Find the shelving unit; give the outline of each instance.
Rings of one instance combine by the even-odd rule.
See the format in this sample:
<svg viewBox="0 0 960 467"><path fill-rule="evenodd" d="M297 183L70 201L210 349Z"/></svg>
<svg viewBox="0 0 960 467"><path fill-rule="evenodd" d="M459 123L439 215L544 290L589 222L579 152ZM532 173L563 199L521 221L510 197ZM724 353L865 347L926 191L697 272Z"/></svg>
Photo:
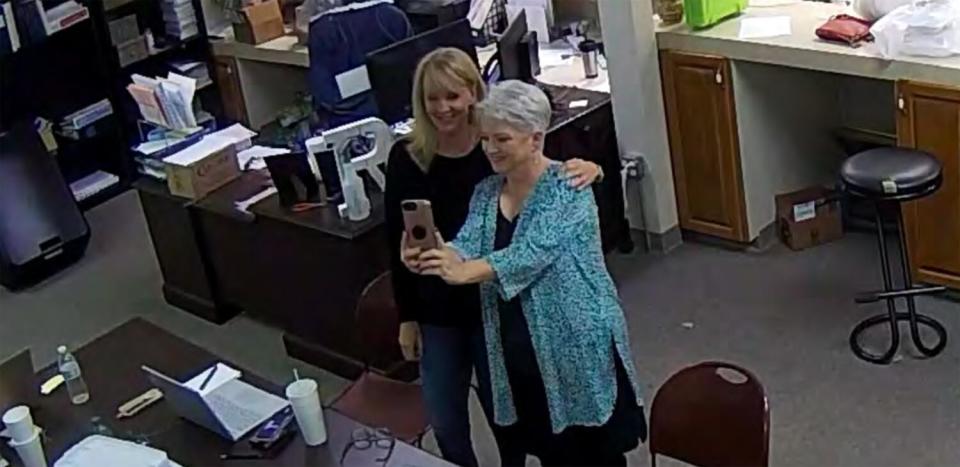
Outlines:
<svg viewBox="0 0 960 467"><path fill-rule="evenodd" d="M173 69L170 64L176 61L199 61L205 63L211 82L197 88L196 99L200 102L200 106L216 117L222 115L220 100L217 87L213 85L212 57L200 0L190 0L197 18L198 34L184 39L167 37L161 7L162 0L130 0L122 3L115 0L96 0L91 7L91 15L101 38L101 52L108 66L108 72L113 94L113 100L118 106L128 157L132 161L135 154L129 149L141 142L137 123L140 117L137 105L127 92L126 87L131 82L130 75L139 74L147 77L164 76ZM116 48L111 42L109 23L129 15L136 15L139 31L144 34L149 30L155 40L156 51L142 60L121 67Z"/></svg>
<svg viewBox="0 0 960 467"><path fill-rule="evenodd" d="M141 141L138 129L139 109L126 90L133 73L148 76L165 76L172 70L170 62L197 61L205 63L210 80L198 83L196 100L221 123L222 107L214 77L213 62L200 0L190 0L197 18L197 34L184 39L167 38L160 0L77 0L89 10L89 18L33 43L26 43L14 53L0 56L0 132L15 122L30 121L40 116L56 125L65 116L104 99L110 100L113 113L92 124L95 135L74 140L59 135L55 136L58 147L55 156L67 185L98 171L116 175L120 182L78 202L82 209L89 209L125 191L137 177L132 148ZM110 22L134 14L140 34L151 31L157 49L145 58L122 66L110 34ZM44 0L44 8L50 9L62 0Z"/></svg>
<svg viewBox="0 0 960 467"><path fill-rule="evenodd" d="M132 172L126 157L120 121L108 82L109 76L98 47L98 35L92 16L36 42L26 44L14 53L0 56L0 130L10 128L15 122L26 121L30 122L39 117L57 125L65 116L104 99L109 99L114 112L91 124L83 134L94 133L75 140L54 133L58 148L54 156L68 185L97 171L104 171L119 177L120 182L103 193L113 196L128 188L132 180ZM85 209L94 205L92 201L102 197L99 193L79 205ZM79 2L89 8L90 4Z"/></svg>

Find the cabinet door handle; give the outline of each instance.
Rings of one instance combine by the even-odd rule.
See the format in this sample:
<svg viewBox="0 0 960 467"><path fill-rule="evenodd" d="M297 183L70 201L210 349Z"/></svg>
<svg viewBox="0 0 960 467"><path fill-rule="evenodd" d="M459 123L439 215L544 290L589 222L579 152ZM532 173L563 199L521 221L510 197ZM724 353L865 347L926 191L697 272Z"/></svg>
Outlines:
<svg viewBox="0 0 960 467"><path fill-rule="evenodd" d="M721 70L717 70L715 74L715 80L718 85L722 85L723 83L723 75Z"/></svg>
<svg viewBox="0 0 960 467"><path fill-rule="evenodd" d="M906 113L906 105L904 97L900 95L899 94L897 104L898 108L902 113Z"/></svg>

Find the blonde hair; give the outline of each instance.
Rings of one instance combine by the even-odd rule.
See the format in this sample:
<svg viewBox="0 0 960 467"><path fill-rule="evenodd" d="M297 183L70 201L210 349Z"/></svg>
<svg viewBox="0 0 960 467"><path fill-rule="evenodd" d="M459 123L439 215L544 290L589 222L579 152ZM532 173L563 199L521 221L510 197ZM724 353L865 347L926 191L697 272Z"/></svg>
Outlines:
<svg viewBox="0 0 960 467"><path fill-rule="evenodd" d="M455 87L466 87L472 91L477 102L481 101L485 95L485 86L475 63L464 51L455 48L446 47L433 50L421 59L415 71L411 102L415 121L412 133L409 136L408 150L421 168L426 171L437 152L437 131L426 110L425 100L427 87L449 90Z"/></svg>

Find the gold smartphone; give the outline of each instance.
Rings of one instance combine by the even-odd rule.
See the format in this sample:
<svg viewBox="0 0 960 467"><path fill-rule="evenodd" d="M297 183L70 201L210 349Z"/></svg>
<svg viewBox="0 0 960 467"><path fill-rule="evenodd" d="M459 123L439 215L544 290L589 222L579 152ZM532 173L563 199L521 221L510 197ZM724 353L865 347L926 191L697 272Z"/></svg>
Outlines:
<svg viewBox="0 0 960 467"><path fill-rule="evenodd" d="M437 248L438 246L435 234L437 230L434 223L431 204L429 200L419 199L414 199L410 200L403 200L401 203L408 247L419 247L425 250Z"/></svg>

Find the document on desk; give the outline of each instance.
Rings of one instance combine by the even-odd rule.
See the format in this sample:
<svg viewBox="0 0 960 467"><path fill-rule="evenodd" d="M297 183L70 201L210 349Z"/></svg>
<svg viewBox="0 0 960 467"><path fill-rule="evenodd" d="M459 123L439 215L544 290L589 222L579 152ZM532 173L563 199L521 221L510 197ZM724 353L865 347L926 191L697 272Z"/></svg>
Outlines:
<svg viewBox="0 0 960 467"><path fill-rule="evenodd" d="M266 168L266 164L265 159L272 156L288 154L292 151L285 148L276 148L254 145L247 149L237 153L238 163L242 170L261 170Z"/></svg>
<svg viewBox="0 0 960 467"><path fill-rule="evenodd" d="M243 124L237 123L211 134L211 135L220 136L231 139L236 143L246 139L250 139L258 134L257 133L245 127Z"/></svg>
<svg viewBox="0 0 960 467"><path fill-rule="evenodd" d="M157 449L131 442L101 435L91 435L76 444L69 449L54 463L54 467L86 467L113 466L136 467L181 467L178 463L170 460L165 452Z"/></svg>
<svg viewBox="0 0 960 467"><path fill-rule="evenodd" d="M198 142L170 156L163 159L165 163L186 167L196 162L233 144L232 140L222 136L208 135Z"/></svg>
<svg viewBox="0 0 960 467"><path fill-rule="evenodd" d="M188 381L183 385L194 390L203 396L210 393L229 381L237 379L243 374L239 371L223 363L219 362L214 365L202 371Z"/></svg>
<svg viewBox="0 0 960 467"><path fill-rule="evenodd" d="M201 397L233 439L238 440L288 405L288 401L240 380L233 378Z"/></svg>
<svg viewBox="0 0 960 467"><path fill-rule="evenodd" d="M738 37L741 39L755 39L792 35L791 20L790 16L758 16L756 17L744 17L740 19L740 27Z"/></svg>
<svg viewBox="0 0 960 467"><path fill-rule="evenodd" d="M249 212L249 208L253 205L269 197L278 192L275 186L270 186L246 199L234 203L237 210L245 212Z"/></svg>

